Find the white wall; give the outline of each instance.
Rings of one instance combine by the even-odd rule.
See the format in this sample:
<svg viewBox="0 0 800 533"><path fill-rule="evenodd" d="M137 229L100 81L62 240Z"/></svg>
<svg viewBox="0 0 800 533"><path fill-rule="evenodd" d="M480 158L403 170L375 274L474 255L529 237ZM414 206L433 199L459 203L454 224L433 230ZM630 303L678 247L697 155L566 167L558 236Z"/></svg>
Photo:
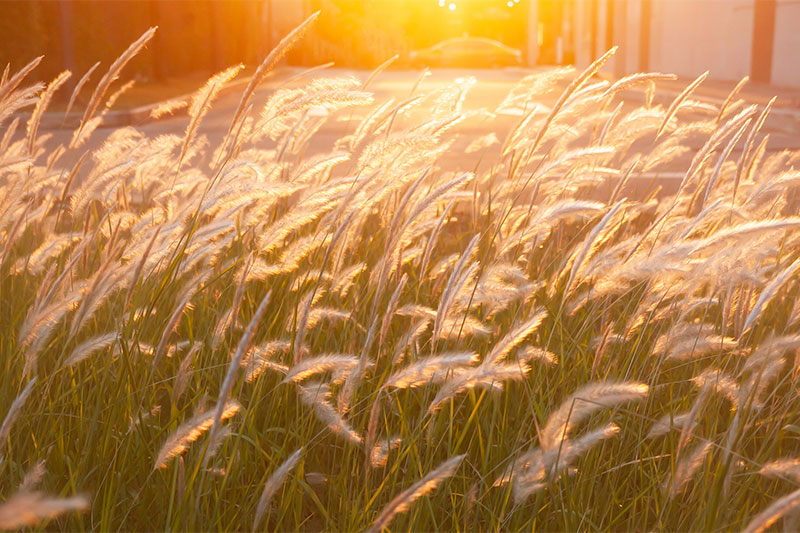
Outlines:
<svg viewBox="0 0 800 533"><path fill-rule="evenodd" d="M625 30L624 51L624 66L626 73L634 73L639 71L640 28L641 12L641 0L631 0L624 4L626 7L624 32Z"/></svg>
<svg viewBox="0 0 800 533"><path fill-rule="evenodd" d="M706 70L710 70L710 78L737 81L751 73L754 3L761 0L652 0L651 7L649 70L666 72L688 77L696 77ZM597 55L605 51L607 2L615 2L614 17L614 40L621 48L604 70L619 76L639 71L639 49L641 10L641 0L598 0L598 31L596 47ZM800 87L800 0L777 0L773 57L772 62L772 83L779 86ZM573 21L575 27L576 66L582 68L591 63L588 0L577 0ZM529 47L535 49L535 36L529 36ZM530 16L536 21L536 8L531 8Z"/></svg>
<svg viewBox="0 0 800 533"><path fill-rule="evenodd" d="M580 69L584 68L590 64L595 59L591 57L591 30L590 7L588 2L582 2L578 1L576 4L574 19L575 28L574 35L575 66Z"/></svg>
<svg viewBox="0 0 800 533"><path fill-rule="evenodd" d="M753 26L753 0L653 0L652 8L649 70L667 72L694 78L706 70L710 70L710 78L738 80L750 73Z"/></svg>
<svg viewBox="0 0 800 533"><path fill-rule="evenodd" d="M776 85L800 87L800 4L795 0L778 0L776 7L775 33L772 66L772 83Z"/></svg>
<svg viewBox="0 0 800 533"><path fill-rule="evenodd" d="M528 17L526 40L526 53L529 66L535 66L537 62L539 54L539 50L538 39L539 39L538 30L539 21L538 14L538 1L531 1L529 4L527 17Z"/></svg>

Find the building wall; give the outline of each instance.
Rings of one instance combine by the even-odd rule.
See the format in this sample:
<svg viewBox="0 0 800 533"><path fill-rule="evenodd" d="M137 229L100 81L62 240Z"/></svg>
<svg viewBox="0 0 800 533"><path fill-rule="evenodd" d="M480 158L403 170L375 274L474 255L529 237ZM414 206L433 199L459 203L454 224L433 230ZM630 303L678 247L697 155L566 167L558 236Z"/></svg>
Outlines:
<svg viewBox="0 0 800 533"><path fill-rule="evenodd" d="M575 29L574 36L575 63L578 65L589 65L593 60L591 52L592 45L591 14L591 5L587 2L580 2L577 7L574 18L574 25Z"/></svg>
<svg viewBox="0 0 800 533"><path fill-rule="evenodd" d="M641 0L597 0L597 25L594 44L591 39L592 14L587 0L578 0L574 14L575 34L575 63L578 68L585 68L595 59L604 53L612 46L618 46L617 52L606 64L602 71L619 76L639 71L639 50L641 7ZM611 44L607 39L609 21L612 26L611 31L612 35ZM607 15L611 3L611 20Z"/></svg>
<svg viewBox="0 0 800 533"><path fill-rule="evenodd" d="M618 10L623 13L625 18L625 23L621 30L624 34L625 38L620 44L624 49L624 73L626 74L640 71L640 53L639 44L641 36L641 27L640 22L641 18L642 4L641 0L629 0L626 2L621 2L621 9Z"/></svg>
<svg viewBox="0 0 800 533"><path fill-rule="evenodd" d="M575 37L576 66L583 68L607 49L607 8L611 4L613 19L613 43L621 48L604 70L618 76L646 70L673 73L687 77L695 77L709 69L711 79L739 80L745 76L751 76L754 27L754 5L762 0L577 0L573 21L577 30ZM774 36L770 83L780 86L800 88L800 0L776 0ZM592 43L589 30L591 23L591 2L598 4L596 42ZM642 20L650 10L649 22L643 27ZM643 47L642 39L647 39L649 33L649 46Z"/></svg>
<svg viewBox="0 0 800 533"><path fill-rule="evenodd" d="M795 0L778 0L776 7L775 34L772 67L772 83L776 85L796 87L800 87L800 3Z"/></svg>
<svg viewBox="0 0 800 533"><path fill-rule="evenodd" d="M753 0L652 0L650 28L651 41L648 70L668 72L694 78L709 69L711 78L731 80L737 80L750 74L753 27Z"/></svg>

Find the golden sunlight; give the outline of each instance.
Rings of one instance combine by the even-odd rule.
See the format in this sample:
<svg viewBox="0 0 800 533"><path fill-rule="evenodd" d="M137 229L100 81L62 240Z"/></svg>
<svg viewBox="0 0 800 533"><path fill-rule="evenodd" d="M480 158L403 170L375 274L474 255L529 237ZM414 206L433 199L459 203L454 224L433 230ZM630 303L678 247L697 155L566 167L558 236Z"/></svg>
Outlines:
<svg viewBox="0 0 800 533"><path fill-rule="evenodd" d="M0 530L73 531L735 531L800 530L800 71L800 3L789 0L17 0L0 4Z"/></svg>

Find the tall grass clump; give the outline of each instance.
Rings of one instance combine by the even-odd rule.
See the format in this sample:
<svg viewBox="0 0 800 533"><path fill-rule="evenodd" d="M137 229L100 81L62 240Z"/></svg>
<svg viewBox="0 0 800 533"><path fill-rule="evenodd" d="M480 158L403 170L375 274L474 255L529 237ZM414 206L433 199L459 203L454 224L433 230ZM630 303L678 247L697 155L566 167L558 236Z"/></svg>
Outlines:
<svg viewBox="0 0 800 533"><path fill-rule="evenodd" d="M763 127L770 107L748 106L733 93L721 108L690 99L703 75L670 103L651 89L667 74L638 74L610 84L595 75L613 51L579 74L567 68L532 74L520 80L499 108L478 112L464 106L473 80L428 88L423 79L404 101L382 100L369 91L382 77L311 77L262 93L258 84L311 21L283 41L252 77L221 141L210 143L205 119L238 66L217 74L193 97L181 132L151 136L134 127L101 128L114 85L128 61L153 35L148 31L103 75L72 135L51 137L39 123L69 74L44 85L26 83L38 61L3 77L0 87L0 326L0 528L39 527L63 530L690 530L761 530L798 524L800 289L800 222L798 202L800 152L771 150ZM683 168L672 189L642 194L633 187L669 166ZM318 140L319 131L335 121L350 132L329 145ZM469 171L455 171L443 160L472 153L481 158ZM620 95L636 86L648 86L645 102L634 106ZM520 117L506 134L498 122L509 113ZM482 127L481 139L464 133Z"/></svg>

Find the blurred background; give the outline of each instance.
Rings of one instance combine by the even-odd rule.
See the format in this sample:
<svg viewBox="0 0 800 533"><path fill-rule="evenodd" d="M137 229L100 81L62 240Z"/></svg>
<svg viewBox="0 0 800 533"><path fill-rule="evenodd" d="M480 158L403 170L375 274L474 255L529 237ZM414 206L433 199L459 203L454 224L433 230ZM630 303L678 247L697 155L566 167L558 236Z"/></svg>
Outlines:
<svg viewBox="0 0 800 533"><path fill-rule="evenodd" d="M461 66L458 62L472 58L473 66L587 64L614 45L622 47L605 69L617 76L639 71L663 71L691 77L710 69L712 79L737 80L748 74L752 81L788 87L800 87L800 0L75 0L47 1L25 0L1 0L0 9L0 64L10 63L13 71L42 53L47 57L36 73L42 79L49 79L65 68L81 74L98 60L107 65L148 27L159 25L155 40L128 70L144 81L209 74L235 63L255 64L292 28L314 11L321 10L320 18L310 34L292 51L286 61L295 65L313 65L332 61L343 67L372 68L397 52L401 56L394 67Z"/></svg>

